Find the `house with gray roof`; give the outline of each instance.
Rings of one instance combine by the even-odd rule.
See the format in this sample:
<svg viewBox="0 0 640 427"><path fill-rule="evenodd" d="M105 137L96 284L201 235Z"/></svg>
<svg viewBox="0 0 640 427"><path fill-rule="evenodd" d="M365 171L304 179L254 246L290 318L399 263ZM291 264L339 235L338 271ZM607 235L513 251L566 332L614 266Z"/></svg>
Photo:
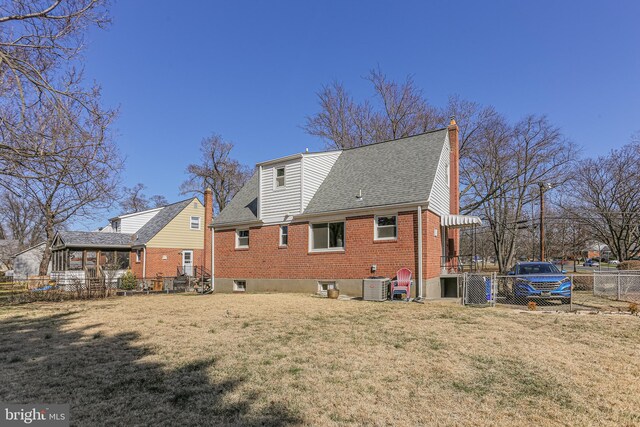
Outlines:
<svg viewBox="0 0 640 427"><path fill-rule="evenodd" d="M213 273L215 290L243 292L262 291L322 292L330 288L337 288L343 293L356 296L363 294L363 279L374 275L392 279L400 268L411 269L413 281L412 297L435 298L457 294L459 272L459 228L480 224L480 218L459 215L458 127L453 118L449 127L409 137L348 149L316 153L305 152L258 163L254 175L213 221Z"/></svg>
<svg viewBox="0 0 640 427"><path fill-rule="evenodd" d="M146 278L188 276L207 274L211 251L205 251L205 235L212 233L205 225L211 221L211 193L209 189L205 194L205 206L195 197L161 207L122 215L110 219L108 225L96 231L59 231L54 238L52 245L52 267L51 278L63 284L76 280L84 280L90 278L108 278L114 282L129 269L137 278Z"/></svg>

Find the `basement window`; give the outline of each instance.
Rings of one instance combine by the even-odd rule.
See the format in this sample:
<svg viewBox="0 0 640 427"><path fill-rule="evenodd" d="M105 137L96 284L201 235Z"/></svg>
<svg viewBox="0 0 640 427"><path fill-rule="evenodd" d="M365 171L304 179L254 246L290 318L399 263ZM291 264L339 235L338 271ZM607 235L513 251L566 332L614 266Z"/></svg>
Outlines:
<svg viewBox="0 0 640 427"><path fill-rule="evenodd" d="M330 289L336 289L336 282L331 282L328 281L324 282L318 282L318 294L323 296L327 296L327 291Z"/></svg>
<svg viewBox="0 0 640 427"><path fill-rule="evenodd" d="M234 280L233 291L236 292L246 292L246 281L242 280Z"/></svg>

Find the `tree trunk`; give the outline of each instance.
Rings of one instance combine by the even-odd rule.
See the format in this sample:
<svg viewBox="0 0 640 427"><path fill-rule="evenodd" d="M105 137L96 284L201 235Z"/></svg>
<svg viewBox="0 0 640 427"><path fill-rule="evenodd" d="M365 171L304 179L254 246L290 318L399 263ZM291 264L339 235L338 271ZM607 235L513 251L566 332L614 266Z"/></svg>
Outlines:
<svg viewBox="0 0 640 427"><path fill-rule="evenodd" d="M51 218L47 218L45 228L46 242L42 260L40 264L39 271L39 276L46 276L48 273L48 268L51 257L51 248L53 240L54 234L54 227L53 222Z"/></svg>

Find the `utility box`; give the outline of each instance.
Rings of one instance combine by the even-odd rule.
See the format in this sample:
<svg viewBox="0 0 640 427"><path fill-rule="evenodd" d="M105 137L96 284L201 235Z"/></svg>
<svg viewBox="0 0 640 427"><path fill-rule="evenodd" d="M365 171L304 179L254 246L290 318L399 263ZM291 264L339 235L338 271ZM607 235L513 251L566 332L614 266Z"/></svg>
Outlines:
<svg viewBox="0 0 640 427"><path fill-rule="evenodd" d="M377 277L375 278L371 278L363 279L363 300L370 301L383 301L387 300L388 293L390 282L390 278Z"/></svg>

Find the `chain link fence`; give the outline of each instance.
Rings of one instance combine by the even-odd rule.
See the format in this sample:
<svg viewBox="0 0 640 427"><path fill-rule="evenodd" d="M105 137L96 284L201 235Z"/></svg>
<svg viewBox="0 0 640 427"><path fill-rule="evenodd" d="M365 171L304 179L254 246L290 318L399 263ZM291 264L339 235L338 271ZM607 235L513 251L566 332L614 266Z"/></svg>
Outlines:
<svg viewBox="0 0 640 427"><path fill-rule="evenodd" d="M613 272L600 272L594 271L593 280L593 295L621 301L640 303L640 271L624 270Z"/></svg>
<svg viewBox="0 0 640 427"><path fill-rule="evenodd" d="M464 305L490 306L498 304L520 308L525 307L531 310L572 310L573 284L573 276L543 275L530 276L465 274L463 280L463 301Z"/></svg>

